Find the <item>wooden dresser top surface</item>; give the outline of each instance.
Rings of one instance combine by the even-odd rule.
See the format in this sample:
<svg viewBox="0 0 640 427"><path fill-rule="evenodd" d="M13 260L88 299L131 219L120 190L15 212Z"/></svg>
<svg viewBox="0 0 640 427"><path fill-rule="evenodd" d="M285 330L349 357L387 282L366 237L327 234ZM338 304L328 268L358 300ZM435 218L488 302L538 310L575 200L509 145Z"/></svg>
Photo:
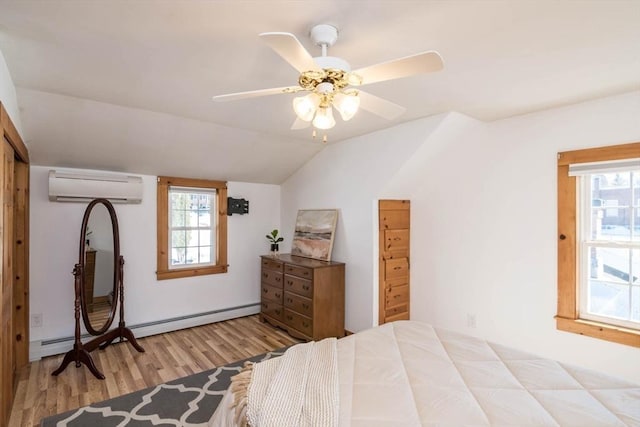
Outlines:
<svg viewBox="0 0 640 427"><path fill-rule="evenodd" d="M312 268L318 268L334 266L339 265L344 265L344 263L335 261L325 261L309 258L291 255L292 254L280 254L278 255L263 255L260 257L267 259L295 264L301 266Z"/></svg>

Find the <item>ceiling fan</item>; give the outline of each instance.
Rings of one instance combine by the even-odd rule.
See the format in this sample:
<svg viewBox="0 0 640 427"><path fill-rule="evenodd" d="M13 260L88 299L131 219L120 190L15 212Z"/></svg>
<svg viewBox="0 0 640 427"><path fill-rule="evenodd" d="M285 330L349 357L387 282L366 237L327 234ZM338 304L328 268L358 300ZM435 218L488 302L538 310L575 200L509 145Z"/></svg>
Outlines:
<svg viewBox="0 0 640 427"><path fill-rule="evenodd" d="M300 73L297 86L291 86L249 91L213 96L214 101L229 101L285 93L309 92L305 95L293 99L293 107L297 117L291 128L300 129L307 127L311 124L318 129L324 130L332 128L336 124L333 114L333 107L337 110L344 121L350 120L356 113L359 107L386 119L393 120L405 111L404 107L355 88L374 83L438 71L444 67L440 54L434 51L428 51L362 68L352 71L347 61L337 57L327 56L327 49L336 43L338 36L338 31L333 25L321 24L313 27L310 32L311 40L322 49L322 55L313 58L293 34L282 32L269 32L260 34L261 39Z"/></svg>

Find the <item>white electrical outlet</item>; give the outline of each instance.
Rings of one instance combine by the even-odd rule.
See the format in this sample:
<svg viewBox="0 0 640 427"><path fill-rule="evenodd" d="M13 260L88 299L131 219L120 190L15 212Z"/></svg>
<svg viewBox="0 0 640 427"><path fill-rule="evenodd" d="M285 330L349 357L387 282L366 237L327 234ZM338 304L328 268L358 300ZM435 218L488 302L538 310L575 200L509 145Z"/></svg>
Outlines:
<svg viewBox="0 0 640 427"><path fill-rule="evenodd" d="M31 323L32 327L37 328L39 328L43 326L43 315L40 313L36 313L38 314L33 314L31 317Z"/></svg>
<svg viewBox="0 0 640 427"><path fill-rule="evenodd" d="M470 328L476 328L476 316L477 315L468 313L467 316L467 326Z"/></svg>

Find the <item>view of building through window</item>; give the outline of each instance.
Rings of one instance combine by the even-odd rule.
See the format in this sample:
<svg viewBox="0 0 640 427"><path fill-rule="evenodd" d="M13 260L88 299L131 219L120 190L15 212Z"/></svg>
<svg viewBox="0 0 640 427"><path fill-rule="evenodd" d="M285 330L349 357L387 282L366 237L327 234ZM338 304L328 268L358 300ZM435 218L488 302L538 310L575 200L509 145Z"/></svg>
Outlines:
<svg viewBox="0 0 640 427"><path fill-rule="evenodd" d="M199 265L213 265L216 259L214 238L215 221L212 221L212 208L215 212L215 191L196 190L177 187L170 187L169 192L169 222L170 226L169 245L171 255L170 268Z"/></svg>
<svg viewBox="0 0 640 427"><path fill-rule="evenodd" d="M635 328L640 328L640 171L600 173L583 176L582 236L583 264L580 268L582 272L580 317Z"/></svg>

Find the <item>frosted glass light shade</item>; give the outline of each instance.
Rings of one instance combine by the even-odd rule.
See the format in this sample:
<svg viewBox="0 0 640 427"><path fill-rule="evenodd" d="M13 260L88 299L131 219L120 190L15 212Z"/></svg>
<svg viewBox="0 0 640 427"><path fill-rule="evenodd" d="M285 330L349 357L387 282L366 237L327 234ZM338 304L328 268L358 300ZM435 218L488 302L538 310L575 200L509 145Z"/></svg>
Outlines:
<svg viewBox="0 0 640 427"><path fill-rule="evenodd" d="M308 122L312 120L320 102L320 97L315 93L311 93L303 97L298 97L294 98L293 103L293 107L294 111L299 118L304 121Z"/></svg>
<svg viewBox="0 0 640 427"><path fill-rule="evenodd" d="M313 126L319 129L329 129L335 126L336 122L333 116L332 107L322 107L317 110L314 120L313 118Z"/></svg>
<svg viewBox="0 0 640 427"><path fill-rule="evenodd" d="M359 108L360 103L360 99L357 93L351 94L338 93L334 96L334 100L333 104L340 114L343 120L347 121L354 117L357 112Z"/></svg>

